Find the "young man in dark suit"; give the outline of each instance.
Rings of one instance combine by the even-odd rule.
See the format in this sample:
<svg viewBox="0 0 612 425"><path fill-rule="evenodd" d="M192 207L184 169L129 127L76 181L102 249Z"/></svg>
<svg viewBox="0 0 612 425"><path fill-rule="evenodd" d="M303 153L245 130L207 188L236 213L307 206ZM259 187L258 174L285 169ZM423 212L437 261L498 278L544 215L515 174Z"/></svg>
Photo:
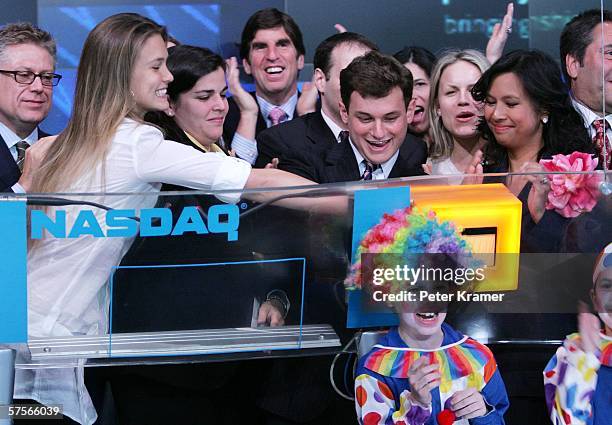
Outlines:
<svg viewBox="0 0 612 425"><path fill-rule="evenodd" d="M360 56L372 50L379 50L375 44L360 34L348 32L333 35L324 40L316 49L314 57L314 81L321 98L321 110L304 115L284 124L270 128L258 134L257 141L259 155L255 167L262 167L271 162L273 158L278 158L281 162L290 150L326 150L340 141L340 132L347 129L341 118L339 109L340 99L340 73L355 57Z"/></svg>
<svg viewBox="0 0 612 425"><path fill-rule="evenodd" d="M302 34L299 27L290 16L274 8L259 10L249 18L242 32L240 51L245 72L254 78L256 90L252 94L256 99L259 111L255 114L250 110L242 113L235 101L230 97L228 114L225 120L223 138L226 144L232 148L239 157L253 163L257 157L257 148L254 135L267 128L292 119L297 116L296 107L298 98L297 83L299 71L303 68L305 51ZM255 134L241 134L239 126L244 120L255 121Z"/></svg>
<svg viewBox="0 0 612 425"><path fill-rule="evenodd" d="M423 174L422 165L427 159L427 150L425 142L407 133L407 129L415 110L411 102L412 92L412 77L409 71L393 58L373 51L354 59L340 74L340 91L341 95L340 114L349 134L343 132L343 140L325 151L311 151L294 150L283 160L279 162L279 168L305 177L319 183L395 178L419 175Z"/></svg>
<svg viewBox="0 0 612 425"><path fill-rule="evenodd" d="M18 184L25 158L25 150L39 139L48 135L38 129L39 123L46 118L51 106L53 88L59 81L61 76L54 74L55 66L56 45L50 34L27 23L7 24L0 32L0 192L24 191Z"/></svg>

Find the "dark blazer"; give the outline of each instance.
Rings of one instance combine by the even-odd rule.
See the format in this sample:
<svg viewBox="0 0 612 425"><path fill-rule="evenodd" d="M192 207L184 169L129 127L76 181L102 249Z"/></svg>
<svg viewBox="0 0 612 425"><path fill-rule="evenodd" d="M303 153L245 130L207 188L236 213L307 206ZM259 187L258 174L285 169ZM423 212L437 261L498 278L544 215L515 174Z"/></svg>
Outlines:
<svg viewBox="0 0 612 425"><path fill-rule="evenodd" d="M223 139L228 149L229 150L240 120L240 111L232 96L228 99L229 109L224 122ZM261 112L259 110L256 126L256 136L261 132L267 128L266 121ZM249 93L255 98L257 93L251 92ZM297 117L297 112L294 110L293 118Z"/></svg>
<svg viewBox="0 0 612 425"><path fill-rule="evenodd" d="M12 192L12 186L17 183L21 175L21 173L14 159L3 138L0 135L0 192ZM39 129L39 139L50 135Z"/></svg>
<svg viewBox="0 0 612 425"><path fill-rule="evenodd" d="M329 127L324 120L319 110L296 118L292 120L267 129L257 135L258 157L254 167L262 168L274 158L278 158L282 162L289 153L296 150L311 151L311 150L318 151L326 150L337 143L336 138Z"/></svg>
<svg viewBox="0 0 612 425"><path fill-rule="evenodd" d="M293 152L283 161L279 161L279 168L319 183L330 183L360 180L361 176L353 150L349 143L336 143L329 150L321 152L313 152L297 151ZM406 177L425 174L422 167L427 158L427 147L424 141L408 134L400 148L398 157L390 173L389 178Z"/></svg>

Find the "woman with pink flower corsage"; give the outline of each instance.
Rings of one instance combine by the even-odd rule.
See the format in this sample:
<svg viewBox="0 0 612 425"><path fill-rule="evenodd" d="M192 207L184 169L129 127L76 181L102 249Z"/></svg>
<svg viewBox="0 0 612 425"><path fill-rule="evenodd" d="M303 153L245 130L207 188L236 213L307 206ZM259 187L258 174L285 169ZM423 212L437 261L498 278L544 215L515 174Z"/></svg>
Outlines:
<svg viewBox="0 0 612 425"><path fill-rule="evenodd" d="M549 196L551 181L543 172L564 166L570 171L593 170L598 162L590 159L595 150L581 118L574 108L557 64L550 56L538 51L516 50L505 55L487 70L473 88L474 98L484 102L484 119L481 128L484 136L488 141L484 151L485 172L507 172L519 174L507 177L506 185L524 204L523 214L521 252L558 252L567 221L566 216L550 210L552 205L560 206L570 195L559 192L558 184L568 177L555 177L553 194ZM587 208L592 206L593 199L589 178L573 175L569 181L588 188L573 203ZM555 158L550 163L538 161L551 157Z"/></svg>

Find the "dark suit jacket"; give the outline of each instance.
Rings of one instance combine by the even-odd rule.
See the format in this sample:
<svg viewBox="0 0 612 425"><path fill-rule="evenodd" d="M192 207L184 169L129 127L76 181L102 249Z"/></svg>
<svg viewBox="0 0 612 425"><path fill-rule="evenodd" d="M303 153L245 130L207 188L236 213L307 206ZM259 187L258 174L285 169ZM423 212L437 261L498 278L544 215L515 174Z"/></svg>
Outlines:
<svg viewBox="0 0 612 425"><path fill-rule="evenodd" d="M232 96L228 99L229 109L224 122L223 139L228 149L229 150L240 120L240 111ZM259 111L256 126L256 136L261 132L267 128L266 120ZM257 93L251 92L249 93L255 98ZM293 118L297 117L297 114L294 110Z"/></svg>
<svg viewBox="0 0 612 425"><path fill-rule="evenodd" d="M284 161L279 161L279 168L319 183L330 183L360 180L361 176L354 153L349 143L336 143L326 151L294 151L289 154ZM406 177L424 174L422 167L427 158L427 148L424 141L408 134L400 148L398 157L388 178Z"/></svg>
<svg viewBox="0 0 612 425"><path fill-rule="evenodd" d="M267 129L257 135L258 157L254 167L262 168L274 158L278 158L282 161L286 158L288 154L295 150L308 151L315 151L319 152L328 149L337 143L334 135L329 127L324 120L319 110L296 118L292 120Z"/></svg>
<svg viewBox="0 0 612 425"><path fill-rule="evenodd" d="M12 186L17 183L21 175L21 173L3 138L0 135L0 192L12 192ZM47 137L50 134L45 133L39 129L39 138Z"/></svg>

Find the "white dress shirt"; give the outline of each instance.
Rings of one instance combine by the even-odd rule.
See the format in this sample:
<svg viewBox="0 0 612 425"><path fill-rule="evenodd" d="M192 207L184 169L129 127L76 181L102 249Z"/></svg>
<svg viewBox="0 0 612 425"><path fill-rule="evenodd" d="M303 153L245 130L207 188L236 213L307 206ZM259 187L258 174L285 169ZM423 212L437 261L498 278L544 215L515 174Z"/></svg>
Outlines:
<svg viewBox="0 0 612 425"><path fill-rule="evenodd" d="M588 131L591 139L595 138L596 130L591 124L596 120L603 118L597 114L587 107L572 97L572 102L574 107L580 114L583 118L584 124ZM608 140L612 140L612 114L608 114L605 118L609 126L606 130L606 135L608 138Z"/></svg>
<svg viewBox="0 0 612 425"><path fill-rule="evenodd" d="M16 144L22 140L27 142L31 146L35 144L39 140L38 133L38 128L36 128L25 138L21 138L17 135L5 125L0 121L0 135L4 140L15 161L17 160L18 153L17 152Z"/></svg>
<svg viewBox="0 0 612 425"><path fill-rule="evenodd" d="M102 204L115 209L135 209L138 216L140 209L151 208L156 204L161 182L205 190L243 189L252 168L247 162L221 153L202 153L189 146L165 140L158 129L126 118L119 127L111 143L104 166L105 182L101 178L102 164L65 189L67 193L96 193L82 199ZM35 337L74 335L98 335L107 333L109 301L109 277L132 243L133 238L98 238L84 236L74 239L45 238L28 253L28 335ZM92 424L97 417L84 383L82 367L58 369L20 370L16 373L15 398L32 398L44 404L62 404L65 414L83 424ZM60 207L67 212L67 229L71 228L82 206ZM84 207L93 211L106 234L105 211L91 207ZM241 195L237 193L216 196L224 201L235 202ZM113 196L109 193L137 193L133 195ZM50 207L46 214L53 218L55 207Z"/></svg>
<svg viewBox="0 0 612 425"><path fill-rule="evenodd" d="M22 140L27 142L31 146L35 144L39 139L37 126L26 138L21 138L5 125L0 121L0 135L5 142L14 160L17 161L18 155L16 144ZM17 183L12 186L12 190L16 193L25 193L22 187Z"/></svg>
<svg viewBox="0 0 612 425"><path fill-rule="evenodd" d="M341 142L340 137L340 133L345 130L344 129L338 126L331 118L326 115L322 109L321 110L320 112L324 121L330 129L334 135L337 142Z"/></svg>
<svg viewBox="0 0 612 425"><path fill-rule="evenodd" d="M373 171L372 176L372 180L383 180L388 178L398 157L399 153L399 148L390 159L383 163ZM354 153L359 169L360 176L362 176L365 171L366 165L365 167L364 158L354 145L352 141L349 136L350 145Z"/></svg>

